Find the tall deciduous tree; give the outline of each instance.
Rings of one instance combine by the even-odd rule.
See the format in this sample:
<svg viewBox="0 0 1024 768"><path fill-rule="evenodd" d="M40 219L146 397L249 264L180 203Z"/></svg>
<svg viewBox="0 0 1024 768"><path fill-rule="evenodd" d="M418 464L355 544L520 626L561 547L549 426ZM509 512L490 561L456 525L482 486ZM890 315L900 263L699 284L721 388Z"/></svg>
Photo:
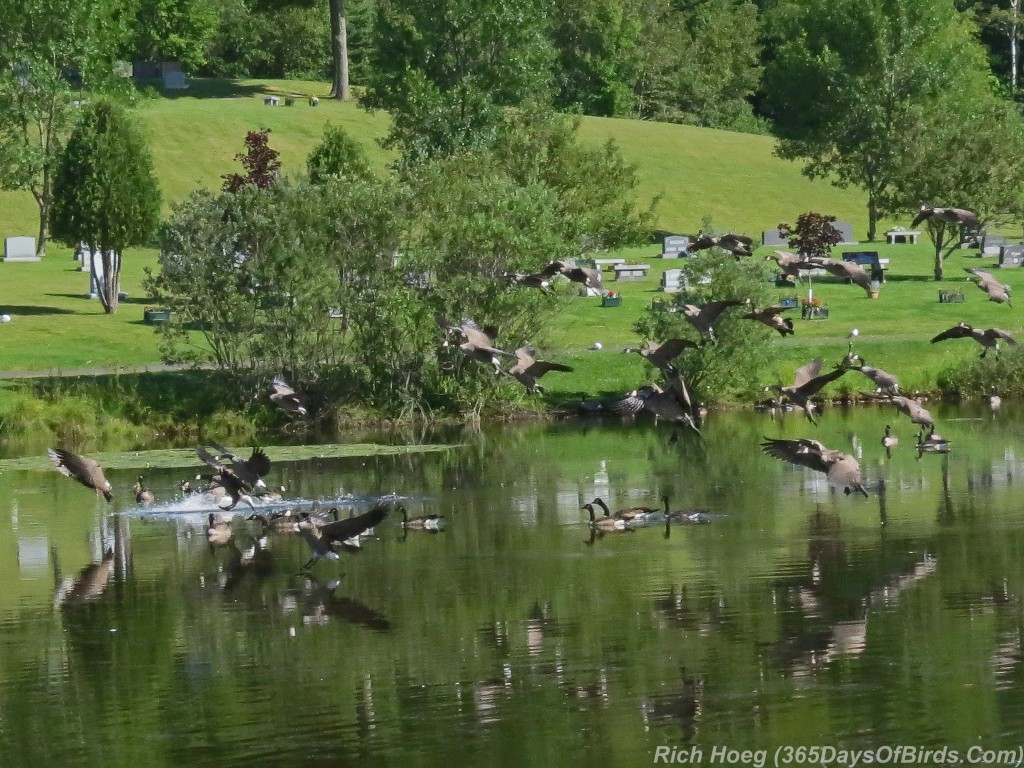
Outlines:
<svg viewBox="0 0 1024 768"><path fill-rule="evenodd" d="M210 0L138 0L134 46L137 53L152 61L179 60L189 71L198 68L206 62L206 48L214 33L218 20L217 10Z"/></svg>
<svg viewBox="0 0 1024 768"><path fill-rule="evenodd" d="M547 18L544 0L508 0L502 3L482 4L473 0L381 0L378 5L372 73L364 104L371 109L388 109L393 121L388 143L402 151L406 161L486 147L493 141L502 116L500 106L520 104L528 95L546 94L549 86L552 51L547 36Z"/></svg>
<svg viewBox="0 0 1024 768"><path fill-rule="evenodd" d="M154 233L159 222L160 195L149 150L123 110L109 101L100 101L85 110L60 159L55 178L52 223L54 236L68 244L88 243L93 258L102 260L103 281L98 294L106 312L115 313L118 303L122 253L125 248L147 243Z"/></svg>
<svg viewBox="0 0 1024 768"><path fill-rule="evenodd" d="M39 210L37 254L44 255L48 234L48 221L53 193L54 171L65 142L78 115L78 105L85 92L110 83L113 62L127 38L129 27L119 11L120 5L107 0L0 0L0 187L13 190L27 190L33 195Z"/></svg>
<svg viewBox="0 0 1024 768"><path fill-rule="evenodd" d="M971 21L955 9L951 0L803 0L786 4L778 14L783 43L764 77L766 105L782 138L777 151L784 158L805 160L804 172L809 176L830 178L839 186L855 185L864 188L868 197L868 239L874 239L879 218L894 207L891 194L898 179L899 158L907 148L905 138L909 127L948 92L961 90L964 83L984 90L988 69Z"/></svg>
<svg viewBox="0 0 1024 768"><path fill-rule="evenodd" d="M976 213L982 225L1019 219L1024 208L1024 123L1015 105L982 92L959 92L949 105L940 105L908 129L908 148L900 158L899 173L892 196L895 208L902 208L908 217L916 214L921 203L944 207L966 208ZM959 225L934 217L924 221L925 230L934 248L934 278L943 279L943 262L960 244L964 233Z"/></svg>

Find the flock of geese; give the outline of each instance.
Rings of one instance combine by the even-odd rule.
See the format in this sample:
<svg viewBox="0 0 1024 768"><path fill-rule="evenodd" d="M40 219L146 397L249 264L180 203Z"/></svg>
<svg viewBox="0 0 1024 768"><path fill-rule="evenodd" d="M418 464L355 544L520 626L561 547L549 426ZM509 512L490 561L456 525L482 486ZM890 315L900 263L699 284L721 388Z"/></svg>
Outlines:
<svg viewBox="0 0 1024 768"><path fill-rule="evenodd" d="M257 513L252 499L280 500L284 487L272 492L263 481L272 464L263 449L255 448L247 459L211 441L210 450L201 445L196 448L197 457L213 474L195 476L206 484L193 490L190 482L182 483L182 493L206 492L225 512L244 502L252 511L248 519L259 521L267 531L298 533L313 552L304 569L322 558L337 560L339 550L358 546L358 539L386 519L390 504L381 504L362 514L341 519L336 508L327 515L286 512L268 517ZM624 349L625 353L637 353L662 375L663 382L643 385L610 404L580 405L583 411L603 410L632 415L647 411L656 419L691 428L698 434L707 410L693 400L675 360L686 350L717 342L714 326L728 309L744 306L748 311L739 317L761 323L785 337L794 333L793 322L782 315L790 306L753 307L750 301L722 300L699 304L682 303L667 310L679 313L696 331L700 341L680 337ZM853 349L852 339L846 357L824 373L820 356L796 370L792 385L774 384L764 387L776 396L758 406L774 416L798 408L815 427L816 399L825 387L852 370L858 370L876 386L870 396L891 404L920 428L916 445L919 459L925 453L949 453L951 443L934 432L934 420L919 400L901 394L897 376L867 364ZM444 333L443 347L455 345L466 358L493 367L495 374L513 377L531 394L544 392L539 380L550 371L572 372L568 365L536 359L534 348L525 345L509 352L496 346L496 327L482 327L468 317L455 324L438 315L435 320ZM811 438L783 439L765 437L760 447L766 455L825 474L828 485L847 494L868 495L858 460L849 453L832 449ZM600 497L585 505L592 532L618 532L656 523L670 524L708 522L706 510L670 511L668 497L662 497L664 509L641 506L612 511ZM778 250L771 256L784 274L800 282L802 271L819 268L869 290L872 277L858 264L828 258L806 257ZM113 490L98 461L58 448L47 452L56 469L112 502ZM506 273L509 282L551 293L550 280L559 275L588 287L600 287L600 271L564 261L555 261L536 274ZM1018 342L1007 332L997 328L980 329L963 322L932 337L931 343L970 337L982 347L981 357L1005 344L1016 346ZM752 238L731 233L717 236L699 235L689 246L691 252L718 246L739 258L752 255ZM269 399L290 416L309 415L298 393L280 377L272 381ZM977 216L966 209L923 207L911 226L930 218L963 226L978 226ZM982 269L968 269L990 300L1010 306L1010 288ZM437 515L410 518L400 505L403 530L442 531L444 519ZM230 522L210 513L207 534L211 544L227 541L231 536ZM140 475L133 489L138 503L147 507L156 501ZM880 442L888 456L899 443L889 424ZM999 406L999 396L989 398L993 409ZM515 363L503 368L503 359L514 359Z"/></svg>
<svg viewBox="0 0 1024 768"><path fill-rule="evenodd" d="M372 534L374 528L388 516L391 504L379 503L365 513L341 518L337 508L331 508L326 515L317 512L288 510L265 515L258 512L253 502L255 497L270 501L281 500L280 492L269 490L263 478L271 470L271 461L262 448L256 447L247 458L211 441L212 452L202 445L195 447L197 457L215 474L195 475L204 482L194 487L191 481L181 483L182 495L203 494L224 511L230 511L241 502L252 510L247 519L261 524L264 533L299 534L309 547L312 556L301 568L308 571L320 558L339 561L339 552L357 550L361 545L361 538ZM114 501L113 489L98 461L60 448L47 450L49 458L60 473L93 490L108 502ZM444 516L433 514L410 518L404 506L398 505L403 532L418 531L437 533L444 529ZM212 546L227 545L233 537L232 521L212 512L208 516L207 538ZM156 497L143 483L141 474L133 488L137 503L145 507L155 504Z"/></svg>

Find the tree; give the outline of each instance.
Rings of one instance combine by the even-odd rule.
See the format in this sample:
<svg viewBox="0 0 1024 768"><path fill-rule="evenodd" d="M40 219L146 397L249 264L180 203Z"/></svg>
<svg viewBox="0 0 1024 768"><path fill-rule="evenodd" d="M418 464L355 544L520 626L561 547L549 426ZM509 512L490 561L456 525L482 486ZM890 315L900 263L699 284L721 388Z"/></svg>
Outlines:
<svg viewBox="0 0 1024 768"><path fill-rule="evenodd" d="M786 237L789 247L794 249L798 254L821 258L828 257L833 246L842 241L842 234L831 224L837 220L834 215L824 215L813 212L807 212L799 215L795 228L784 222L778 225L780 236Z"/></svg>
<svg viewBox="0 0 1024 768"><path fill-rule="evenodd" d="M941 105L908 128L908 150L900 157L899 176L892 194L894 206L910 215L916 214L921 204L970 209L977 215L983 227L1001 219L1019 219L1024 208L1024 121L1015 105L982 92L958 92L948 105ZM962 226L933 217L925 220L925 229L934 248L934 278L942 280L944 261L960 244L965 233Z"/></svg>
<svg viewBox="0 0 1024 768"><path fill-rule="evenodd" d="M329 178L367 179L373 177L363 146L356 141L340 126L328 126L325 130L323 139L310 153L307 159L307 173L311 183L318 184L325 182Z"/></svg>
<svg viewBox="0 0 1024 768"><path fill-rule="evenodd" d="M789 3L779 11L779 30L784 41L766 71L764 81L765 105L781 138L777 152L783 158L805 160L804 174L831 179L839 186L857 185L865 189L868 199L868 239L874 239L879 218L896 207L890 195L898 179L900 157L907 150L906 131L948 91L986 88L987 66L969 19L955 10L950 0L808 0Z"/></svg>
<svg viewBox="0 0 1024 768"><path fill-rule="evenodd" d="M209 0L138 0L134 47L136 52L150 61L178 60L189 70L197 69L205 63L207 46L213 36L218 20L216 9Z"/></svg>
<svg viewBox="0 0 1024 768"><path fill-rule="evenodd" d="M53 196L54 172L66 140L78 116L78 106L88 93L111 85L112 63L128 36L125 19L119 15L119 5L102 0L0 0L0 186L6 189L30 191L40 211L36 254L44 256L48 233L48 222Z"/></svg>
<svg viewBox="0 0 1024 768"><path fill-rule="evenodd" d="M246 171L244 175L235 173L223 175L223 191L235 192L247 185L253 185L259 188L267 188L278 181L281 164L278 159L279 153L268 145L270 129L262 129L258 131L248 131L245 141L246 152L238 154L235 159L241 162Z"/></svg>
<svg viewBox="0 0 1024 768"><path fill-rule="evenodd" d="M483 5L473 0L380 0L378 8L371 79L363 103L367 108L388 110L393 121L386 145L399 149L405 163L461 151L485 149L492 144L503 115L500 107L522 103L529 96L547 97L552 52L548 37L544 0L517 0Z"/></svg>
<svg viewBox="0 0 1024 768"><path fill-rule="evenodd" d="M55 237L70 245L84 242L89 245L93 260L102 259L103 281L99 293L105 312L115 313L118 302L122 253L125 248L147 243L159 224L160 194L148 148L123 109L108 101L100 101L85 110L60 159L55 178L52 223Z"/></svg>

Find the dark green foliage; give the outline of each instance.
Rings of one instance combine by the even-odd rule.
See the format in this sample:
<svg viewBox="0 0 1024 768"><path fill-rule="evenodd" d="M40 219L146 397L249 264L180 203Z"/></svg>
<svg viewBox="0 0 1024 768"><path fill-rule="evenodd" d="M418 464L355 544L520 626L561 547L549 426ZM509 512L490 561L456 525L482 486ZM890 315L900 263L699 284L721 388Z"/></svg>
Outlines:
<svg viewBox="0 0 1024 768"><path fill-rule="evenodd" d="M1024 399L1024 351L1019 347L1012 347L1004 344L999 355L990 351L984 359L975 355L965 361L961 361L947 366L937 375L937 384L944 397L959 398L986 397L993 394L997 394L1005 398Z"/></svg>
<svg viewBox="0 0 1024 768"><path fill-rule="evenodd" d="M307 159L307 172L310 182L316 184L322 183L329 178L350 179L369 179L372 175L365 151L360 143L352 139L343 127L337 126L328 126L325 130L323 139L310 153Z"/></svg>
<svg viewBox="0 0 1024 768"><path fill-rule="evenodd" d="M138 0L136 9L134 51L143 59L154 62L178 60L187 70L191 71L205 63L207 47L214 34L218 20L217 9L211 0Z"/></svg>
<svg viewBox="0 0 1024 768"><path fill-rule="evenodd" d="M100 297L106 312L115 312L118 300L121 253L126 247L147 244L159 224L160 194L148 148L123 109L107 101L100 101L85 110L61 157L55 180L51 225L55 237L72 246L84 242L102 255L104 269Z"/></svg>
<svg viewBox="0 0 1024 768"><path fill-rule="evenodd" d="M742 307L727 309L715 326L716 343L703 344L699 349L688 349L676 359L676 365L682 373L692 396L702 402L714 402L738 395L749 396L768 383L760 379L771 358L770 342L773 332L760 323L739 317L749 309ZM679 312L669 312L669 308L686 304L698 305L717 300L750 300L755 307L775 303L770 280L770 270L762 260L744 259L737 261L733 255L714 248L681 261L680 267L690 287L667 304L653 305L636 324L635 330L641 338L662 342L670 338L682 337L700 341L700 336Z"/></svg>
<svg viewBox="0 0 1024 768"><path fill-rule="evenodd" d="M793 249L799 254L821 258L828 257L833 246L841 242L842 236L832 223L836 221L836 217L832 215L825 215L812 212L805 212L798 217L796 225L792 227L786 223L779 223L778 228L781 236L786 237L788 246Z"/></svg>

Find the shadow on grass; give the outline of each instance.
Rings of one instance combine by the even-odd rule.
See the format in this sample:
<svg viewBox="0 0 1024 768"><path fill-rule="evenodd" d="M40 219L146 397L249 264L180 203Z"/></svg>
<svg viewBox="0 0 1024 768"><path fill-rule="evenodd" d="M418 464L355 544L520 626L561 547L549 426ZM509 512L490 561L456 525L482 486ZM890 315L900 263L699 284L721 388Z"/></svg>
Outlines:
<svg viewBox="0 0 1024 768"><path fill-rule="evenodd" d="M5 313L17 316L58 315L75 314L74 310L61 308L44 306L16 305L0 305L0 307Z"/></svg>
<svg viewBox="0 0 1024 768"><path fill-rule="evenodd" d="M136 78L135 83L137 90L143 91L148 88L157 91L162 98L175 99L184 97L195 98L221 99L232 98L250 98L258 94L275 92L277 89L254 84L244 85L234 80L215 78L187 78L188 89L165 89L161 78Z"/></svg>

